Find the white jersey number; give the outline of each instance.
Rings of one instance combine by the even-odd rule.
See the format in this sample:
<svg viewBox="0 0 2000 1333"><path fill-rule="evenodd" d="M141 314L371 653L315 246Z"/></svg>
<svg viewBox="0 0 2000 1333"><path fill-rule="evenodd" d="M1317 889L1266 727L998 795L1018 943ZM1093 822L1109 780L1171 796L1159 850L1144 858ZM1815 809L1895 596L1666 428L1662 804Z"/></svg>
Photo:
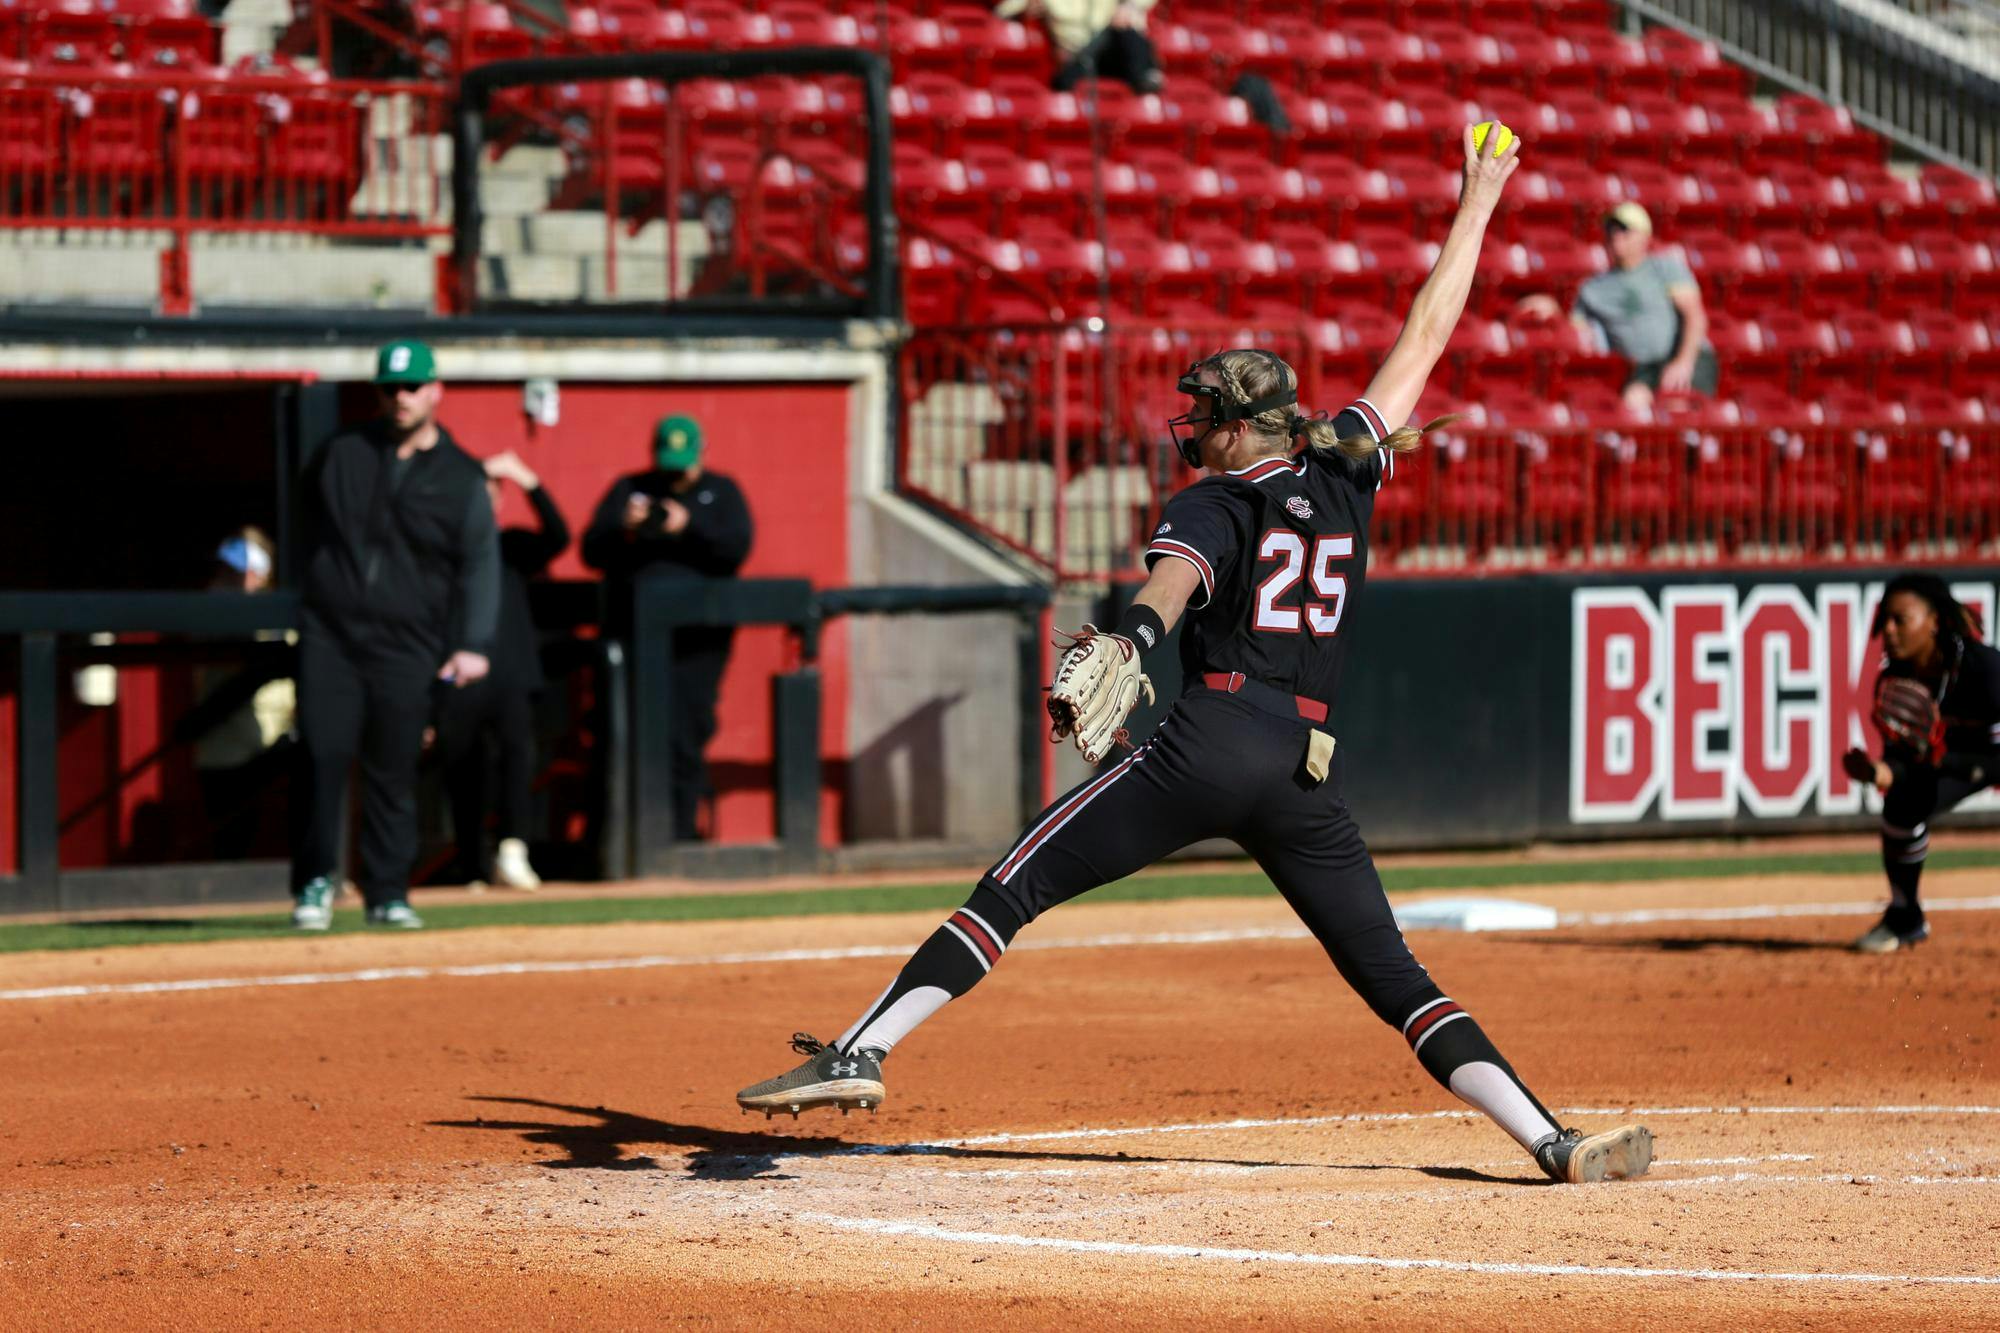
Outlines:
<svg viewBox="0 0 2000 1333"><path fill-rule="evenodd" d="M1305 541L1298 533L1285 529L1274 529L1263 535L1258 549L1259 561L1276 561L1279 567L1263 580L1257 591L1254 624L1258 630L1282 633L1300 633L1302 613L1305 625L1317 637L1336 634L1344 609L1347 587L1346 576L1333 570L1333 562L1352 558L1355 540L1351 534L1320 536L1314 542L1310 562L1310 579L1313 590L1326 601L1305 599L1301 609L1278 604L1308 571Z"/></svg>

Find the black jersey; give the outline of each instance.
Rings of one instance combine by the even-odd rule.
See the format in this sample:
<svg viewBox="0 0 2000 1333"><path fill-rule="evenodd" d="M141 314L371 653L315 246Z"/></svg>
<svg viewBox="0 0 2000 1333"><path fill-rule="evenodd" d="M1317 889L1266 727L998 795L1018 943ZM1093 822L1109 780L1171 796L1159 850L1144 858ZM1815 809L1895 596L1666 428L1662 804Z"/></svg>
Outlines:
<svg viewBox="0 0 2000 1333"><path fill-rule="evenodd" d="M2000 650L1977 640L1966 640L1948 663L1941 681L1925 681L1937 698L1945 728L1943 769L1949 772L1968 772L1976 765L1989 774L2000 770L2000 707ZM1913 664L1888 659L1883 668L1883 675L1922 679Z"/></svg>
<svg viewBox="0 0 2000 1333"><path fill-rule="evenodd" d="M1238 471L1205 477L1169 500L1145 556L1149 568L1166 555L1188 560L1199 572L1202 586L1191 600L1180 643L1184 677L1194 686L1204 674L1235 672L1292 695L1332 706L1354 605L1366 578L1368 532L1376 492L1393 471L1393 457L1384 449L1360 459L1309 448L1294 456L1267 458ZM1380 442L1387 434L1379 413L1364 398L1334 419L1340 437L1366 436Z"/></svg>

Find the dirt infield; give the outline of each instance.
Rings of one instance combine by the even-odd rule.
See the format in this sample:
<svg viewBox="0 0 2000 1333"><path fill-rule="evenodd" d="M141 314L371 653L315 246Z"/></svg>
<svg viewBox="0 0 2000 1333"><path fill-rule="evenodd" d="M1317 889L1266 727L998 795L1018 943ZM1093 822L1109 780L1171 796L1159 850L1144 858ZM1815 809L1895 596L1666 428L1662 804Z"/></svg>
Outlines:
<svg viewBox="0 0 2000 1333"><path fill-rule="evenodd" d="M1953 1328L2000 1325L2000 918L1990 871L1928 875L1936 941L1887 959L1844 952L1880 892L1873 877L1664 882L1514 893L1561 909L1564 925L1536 935L1413 934L1418 953L1566 1120L1600 1126L1643 1107L1662 1158L1647 1181L1578 1189L1547 1186L1507 1138L1444 1094L1354 998L1276 900L1070 906L1028 930L980 992L943 1013L893 1058L881 1117L741 1118L731 1092L787 1064L794 1028L830 1036L875 994L936 914L291 940L7 957L0 971L0 1308L0 1326L750 1327L1389 1326L1636 1328L1662 1325Z"/></svg>

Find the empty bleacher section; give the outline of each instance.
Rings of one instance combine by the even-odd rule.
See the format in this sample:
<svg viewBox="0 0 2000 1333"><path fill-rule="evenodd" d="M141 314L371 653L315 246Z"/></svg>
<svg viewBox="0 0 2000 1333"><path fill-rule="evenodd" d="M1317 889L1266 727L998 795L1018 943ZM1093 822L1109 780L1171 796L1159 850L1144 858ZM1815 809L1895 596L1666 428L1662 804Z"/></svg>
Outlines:
<svg viewBox="0 0 2000 1333"><path fill-rule="evenodd" d="M884 52L894 71L895 188L909 321L899 459L906 488L1064 576L1129 573L1135 534L1179 481L1162 451L1163 385L1189 360L1227 342L1286 348L1321 404L1352 390L1386 350L1456 199L1455 147L1464 124L1497 115L1530 145L1493 230L1466 319L1423 407L1470 416L1384 492L1378 555L1390 567L1974 554L1987 542L2000 479L2000 202L1992 182L1943 165L1896 161L1840 108L1759 86L1713 44L1661 26L1630 36L1605 0L1254 0L1161 4L1149 25L1167 74L1163 93L1048 90L1054 58L1038 25L1002 21L974 2L470 4L406 5L374 0L234 0L213 23L176 0L0 5L0 271L9 301L298 302L444 306L466 298L437 274L450 219L448 110L459 73L498 60L594 53L856 47ZM862 132L852 78L749 78L512 88L497 98L481 173L480 294L544 302L681 301L720 291L846 290L864 270ZM1724 380L1716 402L1664 402L1639 420L1617 402L1624 367L1566 322L1535 327L1512 318L1520 295L1548 290L1565 303L1604 264L1597 219L1620 199L1639 198L1703 283ZM1275 134L1229 91L1247 73L1273 84L1291 129Z"/></svg>

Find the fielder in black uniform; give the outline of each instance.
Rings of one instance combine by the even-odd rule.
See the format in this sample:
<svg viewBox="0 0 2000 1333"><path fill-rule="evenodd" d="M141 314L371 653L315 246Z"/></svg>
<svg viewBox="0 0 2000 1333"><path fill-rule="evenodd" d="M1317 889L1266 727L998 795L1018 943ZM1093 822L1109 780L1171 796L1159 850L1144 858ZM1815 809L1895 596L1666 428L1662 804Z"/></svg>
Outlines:
<svg viewBox="0 0 2000 1333"><path fill-rule="evenodd" d="M1047 910L1202 839L1230 837L1251 853L1375 1015L1395 1026L1436 1081L1498 1122L1558 1181L1639 1175L1651 1164L1651 1134L1636 1124L1590 1137L1561 1127L1521 1082L1474 1020L1441 990L1408 950L1340 788L1339 762L1326 723L1367 562L1368 529L1377 489L1393 480L1393 454L1418 446L1421 430L1387 428L1408 418L1462 311L1489 216L1518 161L1516 151L1476 153L1468 130L1462 205L1397 343L1364 394L1331 420L1300 415L1293 370L1269 351L1223 351L1191 368L1178 385L1193 407L1172 423L1183 458L1209 474L1170 500L1146 555L1152 575L1113 635L1087 630L1065 657L1050 694L1058 734L1074 734L1087 760L1109 753L1145 681L1140 664L1186 611L1180 652L1188 689L1144 746L1062 797L1038 817L864 1015L830 1046L798 1035L804 1066L737 1094L740 1106L769 1113L818 1105L874 1108L883 1096L879 1063L903 1036L996 965L1021 928Z"/></svg>
<svg viewBox="0 0 2000 1333"><path fill-rule="evenodd" d="M1929 844L1929 821L2000 779L2000 651L1981 641L1978 613L1958 602L1942 579L1932 574L1903 574L1888 584L1870 630L1883 641L1885 660L1877 685L1874 717L1884 745L1880 760L1857 747L1844 756L1844 767L1856 781L1873 782L1883 795L1880 846L1892 898L1880 922L1854 942L1857 951L1886 954L1928 939L1929 929L1917 892Z"/></svg>

